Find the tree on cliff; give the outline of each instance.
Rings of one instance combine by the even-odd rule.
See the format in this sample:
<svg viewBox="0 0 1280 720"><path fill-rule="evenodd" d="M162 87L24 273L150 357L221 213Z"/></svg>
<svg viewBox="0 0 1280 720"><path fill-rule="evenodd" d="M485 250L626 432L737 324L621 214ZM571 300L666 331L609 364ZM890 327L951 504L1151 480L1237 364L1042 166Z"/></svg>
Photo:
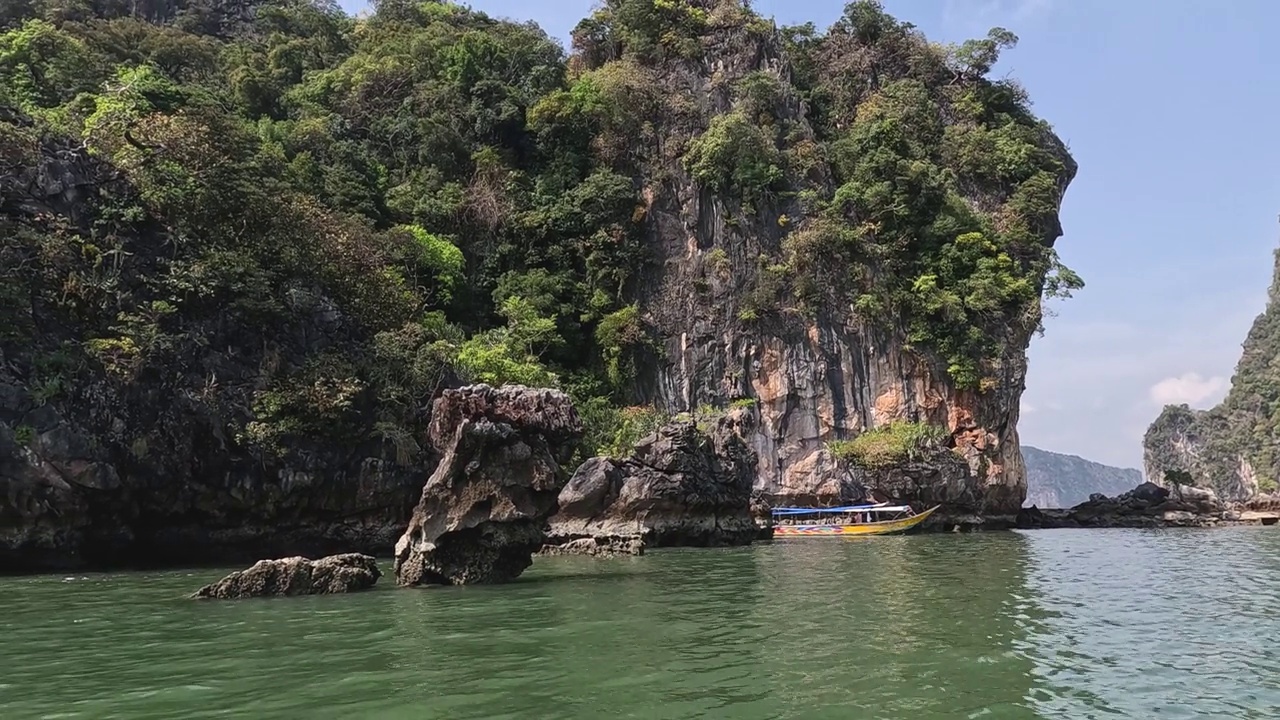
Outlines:
<svg viewBox="0 0 1280 720"><path fill-rule="evenodd" d="M582 406L596 448L610 448L636 424L630 405L653 402L663 349L671 345L654 318L733 304L730 321L745 334L767 337L788 321L824 314L909 335L910 347L960 388L986 393L1008 376L1007 359L1040 324L1042 296L1067 294L1081 282L1056 259L1057 205L1075 164L1015 83L986 76L1014 35L1002 30L955 48L937 46L869 0L852 3L825 34L809 26L779 29L736 0L607 0L575 29L572 56L535 25L502 21L445 1L381 0L368 18L349 18L333 3L308 0L33 0L5 5L0 34L0 160L6 169L0 215L0 315L1 378L18 388L6 426L16 438L39 441L31 408L48 405L83 428L101 452L139 478L249 477L264 488L298 468L339 465L356 474L369 457L407 468L428 460L420 442L430 395L463 379L560 385ZM770 241L743 262L744 248L696 248L699 218L663 219L660 211L693 196L714 198L727 236ZM676 253L695 252L705 273L680 303L665 302L654 281ZM230 466L205 467L189 448L213 443ZM684 89L692 82L707 95L691 102ZM705 78L717 57L730 71Z"/></svg>

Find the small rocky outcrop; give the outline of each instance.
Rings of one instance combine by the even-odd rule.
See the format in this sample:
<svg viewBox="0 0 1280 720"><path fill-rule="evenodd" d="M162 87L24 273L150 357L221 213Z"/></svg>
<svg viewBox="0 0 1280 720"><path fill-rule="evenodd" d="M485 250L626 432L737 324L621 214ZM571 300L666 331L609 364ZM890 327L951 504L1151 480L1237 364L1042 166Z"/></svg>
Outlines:
<svg viewBox="0 0 1280 720"><path fill-rule="evenodd" d="M1248 511L1263 511L1280 512L1280 493L1273 493L1259 495L1254 497L1244 504L1242 509Z"/></svg>
<svg viewBox="0 0 1280 720"><path fill-rule="evenodd" d="M1041 510L1035 507L1024 508L1018 517L1018 528L1048 528L1081 527L1095 528L1120 527L1152 528L1161 527L1205 527L1219 524L1230 519L1231 515L1213 491L1203 487L1183 486L1170 489L1145 481L1133 490L1111 498L1098 494L1092 495L1088 501L1066 510Z"/></svg>
<svg viewBox="0 0 1280 720"><path fill-rule="evenodd" d="M192 595L193 598L236 599L255 597L330 594L353 592L372 588L381 576L375 557L356 553L347 553L311 560L303 556L259 561L248 569L234 572L220 580L202 588Z"/></svg>
<svg viewBox="0 0 1280 720"><path fill-rule="evenodd" d="M673 421L636 444L629 458L594 457L581 466L559 496L559 510L551 522L549 552L583 552L598 554L597 548L607 548L607 553L634 552L645 546L717 546L749 544L761 534L751 512L752 485L756 474L756 455L742 439L741 431L751 416L736 410L718 419L706 432L690 421Z"/></svg>
<svg viewBox="0 0 1280 720"><path fill-rule="evenodd" d="M531 564L533 554L544 545L547 521L556 510L557 498L568 477L562 465L568 461L583 433L582 423L567 395L555 390L510 386L496 388L481 384L446 391L435 402L428 439L443 453L443 459L426 483L407 530L396 545L395 574L400 585L493 583L514 580Z"/></svg>
<svg viewBox="0 0 1280 720"><path fill-rule="evenodd" d="M640 535L605 537L586 537L573 539L561 544L547 544L537 553L545 556L568 555L584 555L596 557L636 556L644 554L644 541Z"/></svg>

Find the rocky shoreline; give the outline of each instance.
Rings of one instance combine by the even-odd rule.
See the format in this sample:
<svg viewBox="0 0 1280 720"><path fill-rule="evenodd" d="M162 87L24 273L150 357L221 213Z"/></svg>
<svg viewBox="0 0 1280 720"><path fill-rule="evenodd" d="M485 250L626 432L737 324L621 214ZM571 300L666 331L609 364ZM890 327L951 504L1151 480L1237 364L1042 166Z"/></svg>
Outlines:
<svg viewBox="0 0 1280 720"><path fill-rule="evenodd" d="M1016 518L1015 527L1023 529L1092 528L1152 528L1215 527L1233 525L1269 524L1265 519L1273 515L1262 506L1223 503L1211 489L1192 486L1175 486L1172 490L1147 481L1132 490L1114 497L1095 494L1087 501L1068 509L1040 509L1033 506L1023 509Z"/></svg>
<svg viewBox="0 0 1280 720"><path fill-rule="evenodd" d="M624 457L591 457L575 469L568 466L583 435L583 425L569 397L558 390L480 384L445 390L434 401L426 440L440 460L422 484L419 499L394 549L394 573L399 586L503 583L519 577L537 555L640 556L649 548L747 545L772 536L770 508L782 504L831 505L884 499L922 509L939 503L944 508L920 532L994 531L1011 529L1208 527L1262 522L1280 508L1276 498L1260 497L1250 506L1227 506L1210 489L1188 486L1163 487L1148 482L1113 498L1096 495L1071 509L1024 508L1015 515L985 508L961 457L945 448L881 471L843 467L828 457L824 483L771 494L758 488L759 456L749 441L759 418L749 408L735 408L698 421L678 416L635 444ZM371 587L380 575L370 556L387 554L391 547L370 550L354 542L336 555L309 560L326 552L274 554L269 543L256 550L279 560L264 560L196 593L202 598L347 592Z"/></svg>

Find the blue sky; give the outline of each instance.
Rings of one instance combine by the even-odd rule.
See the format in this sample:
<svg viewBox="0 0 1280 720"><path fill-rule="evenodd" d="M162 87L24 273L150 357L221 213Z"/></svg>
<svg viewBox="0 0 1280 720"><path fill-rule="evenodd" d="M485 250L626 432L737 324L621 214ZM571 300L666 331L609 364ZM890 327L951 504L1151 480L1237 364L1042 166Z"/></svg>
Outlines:
<svg viewBox="0 0 1280 720"><path fill-rule="evenodd" d="M1057 246L1063 261L1082 275L1088 286L1069 301L1056 303L1044 337L1033 340L1020 429L1024 443L1117 465L1141 467L1141 436L1164 402L1185 402L1208 408L1224 396L1249 325L1264 306L1272 271L1272 252L1280 241L1280 141L1275 130L1280 112L1280 46L1273 31L1280 26L1280 2L1266 0L885 0L886 9L938 41L959 42L1000 24L1020 36L1020 46L1006 54L995 72L1015 76L1029 89L1035 108L1068 144L1081 168L1062 205L1064 233ZM471 6L495 16L534 20L561 41L593 5L592 0L476 0ZM785 24L812 21L825 28L842 12L842 0L754 0L754 9ZM341 0L348 10L359 10L365 3Z"/></svg>

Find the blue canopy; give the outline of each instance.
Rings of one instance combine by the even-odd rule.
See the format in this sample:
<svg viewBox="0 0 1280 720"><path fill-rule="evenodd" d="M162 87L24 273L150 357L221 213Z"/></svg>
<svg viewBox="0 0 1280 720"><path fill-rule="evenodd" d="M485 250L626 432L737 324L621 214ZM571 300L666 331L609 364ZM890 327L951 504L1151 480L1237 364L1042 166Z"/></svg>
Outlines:
<svg viewBox="0 0 1280 720"><path fill-rule="evenodd" d="M795 507L789 507L773 508L771 512L774 516L785 515L797 515L823 513L841 513L870 511L891 512L904 512L910 510L909 506L903 505L898 506L880 505L857 505L853 506L828 507L824 508L818 507L803 508Z"/></svg>

